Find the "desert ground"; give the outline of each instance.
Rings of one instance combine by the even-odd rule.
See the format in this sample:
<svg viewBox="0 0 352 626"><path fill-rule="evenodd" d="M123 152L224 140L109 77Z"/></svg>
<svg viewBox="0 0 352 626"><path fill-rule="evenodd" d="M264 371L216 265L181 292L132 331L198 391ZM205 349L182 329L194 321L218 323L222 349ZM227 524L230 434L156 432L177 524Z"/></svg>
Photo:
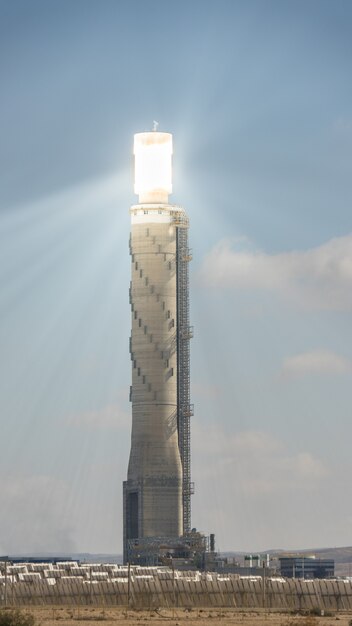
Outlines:
<svg viewBox="0 0 352 626"><path fill-rule="evenodd" d="M220 624L224 626L228 625L255 626L265 625L270 626L330 626L334 625L343 626L352 626L352 614L341 613L319 616L286 614L274 612L236 610L232 609L214 610L210 609L164 609L148 611L144 610L138 611L133 609L98 607L29 607L23 610L32 613L38 626L91 626L96 622L100 622L102 626L117 626L125 624L130 626L146 624L162 626L207 626Z"/></svg>

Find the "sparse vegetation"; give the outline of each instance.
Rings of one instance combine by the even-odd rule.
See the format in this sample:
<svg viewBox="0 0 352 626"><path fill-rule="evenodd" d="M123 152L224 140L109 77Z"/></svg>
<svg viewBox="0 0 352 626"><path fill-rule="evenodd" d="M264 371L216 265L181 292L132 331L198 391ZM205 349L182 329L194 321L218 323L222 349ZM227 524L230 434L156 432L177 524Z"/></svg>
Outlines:
<svg viewBox="0 0 352 626"><path fill-rule="evenodd" d="M318 607L314 607L308 610L308 614L314 616L320 616L321 614L321 609Z"/></svg>
<svg viewBox="0 0 352 626"><path fill-rule="evenodd" d="M23 611L16 609L0 609L0 626L35 626L36 622L33 614Z"/></svg>
<svg viewBox="0 0 352 626"><path fill-rule="evenodd" d="M282 623L282 626L317 626L317 621L314 617L310 616L306 616L306 617L298 619L300 620L294 619L290 619Z"/></svg>

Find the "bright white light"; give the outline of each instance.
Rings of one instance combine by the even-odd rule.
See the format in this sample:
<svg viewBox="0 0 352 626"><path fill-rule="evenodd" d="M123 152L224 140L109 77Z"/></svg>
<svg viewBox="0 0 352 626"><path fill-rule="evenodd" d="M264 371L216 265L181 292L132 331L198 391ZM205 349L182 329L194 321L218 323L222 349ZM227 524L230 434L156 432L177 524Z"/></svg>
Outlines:
<svg viewBox="0 0 352 626"><path fill-rule="evenodd" d="M172 150L172 136L170 133L154 132L139 133L134 135L135 177L134 190L139 196L140 201L164 201L172 191L172 168L171 164Z"/></svg>

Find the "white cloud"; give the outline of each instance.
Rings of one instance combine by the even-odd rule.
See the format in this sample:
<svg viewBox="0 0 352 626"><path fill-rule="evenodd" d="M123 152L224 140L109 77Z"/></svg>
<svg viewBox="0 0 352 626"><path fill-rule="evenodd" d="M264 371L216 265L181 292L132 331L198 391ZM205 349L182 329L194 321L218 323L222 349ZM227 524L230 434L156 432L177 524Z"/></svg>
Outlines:
<svg viewBox="0 0 352 626"><path fill-rule="evenodd" d="M271 255L261 251L246 251L234 249L230 240L220 241L204 259L200 274L202 284L223 289L264 290L277 293L296 302L300 306L316 309L331 310L352 310L352 235L332 239L320 246L304 251L285 252Z"/></svg>
<svg viewBox="0 0 352 626"><path fill-rule="evenodd" d="M122 409L117 405L109 405L97 410L88 411L78 414L70 416L69 423L75 426L93 429L121 430L125 430L131 427L131 415Z"/></svg>
<svg viewBox="0 0 352 626"><path fill-rule="evenodd" d="M298 354L284 359L281 371L282 375L289 378L303 376L307 374L340 374L352 372L352 362L348 359L335 353L323 350L314 351Z"/></svg>
<svg viewBox="0 0 352 626"><path fill-rule="evenodd" d="M192 436L192 466L195 483L195 494L193 502L193 523L201 529L216 534L218 550L230 549L255 551L274 547L286 547L294 544L308 547L316 541L317 536L315 507L326 501L326 489L331 479L330 470L317 456L307 449L303 438L301 450L291 452L287 445L277 437L262 431L225 432L220 424L204 427L199 422L193 423Z"/></svg>
<svg viewBox="0 0 352 626"><path fill-rule="evenodd" d="M272 494L289 489L312 489L320 479L327 475L328 471L321 461L305 450L299 452L295 454L290 454L283 442L268 433L257 431L245 431L237 433L228 433L217 427L207 427L206 436L201 430L199 424L194 424L193 433L193 450L197 469L203 479L214 476L231 491L235 488L231 481L236 475L236 490L244 491L248 496L255 497L265 494Z"/></svg>
<svg viewBox="0 0 352 626"><path fill-rule="evenodd" d="M64 510L68 495L67 485L62 481L48 476L37 475L35 476L8 476L0 479L1 502L0 531L0 554L14 554L47 551L62 553L74 551L71 523L65 519Z"/></svg>
<svg viewBox="0 0 352 626"><path fill-rule="evenodd" d="M344 117L339 117L334 121L333 125L333 129L338 133L342 133L344 134L352 132L352 118Z"/></svg>
<svg viewBox="0 0 352 626"><path fill-rule="evenodd" d="M194 382L192 385L192 391L194 395L200 397L208 399L211 398L216 398L220 396L222 390L220 386L210 383L206 385L206 384Z"/></svg>

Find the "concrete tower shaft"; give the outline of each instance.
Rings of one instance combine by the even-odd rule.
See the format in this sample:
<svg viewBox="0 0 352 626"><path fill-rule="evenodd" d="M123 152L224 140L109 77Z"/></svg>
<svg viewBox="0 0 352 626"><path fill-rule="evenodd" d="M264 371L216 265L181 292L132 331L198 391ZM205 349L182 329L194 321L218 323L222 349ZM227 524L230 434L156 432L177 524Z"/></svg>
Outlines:
<svg viewBox="0 0 352 626"><path fill-rule="evenodd" d="M132 424L131 447L127 480L124 484L124 561L129 560L128 547L131 542L156 538L177 538L190 529L189 432L189 344L184 325L189 318L184 316L188 306L188 270L185 272L188 223L188 219L183 208L168 204L168 195L171 191L171 167L172 137L167 133L152 132L135 135L135 149L136 169L135 190L139 197L140 203L131 207L131 227L130 244L131 268L130 301L132 316L130 347L132 366L132 384L130 394L132 405ZM188 392L183 383L187 378ZM185 524L184 511L189 521Z"/></svg>

